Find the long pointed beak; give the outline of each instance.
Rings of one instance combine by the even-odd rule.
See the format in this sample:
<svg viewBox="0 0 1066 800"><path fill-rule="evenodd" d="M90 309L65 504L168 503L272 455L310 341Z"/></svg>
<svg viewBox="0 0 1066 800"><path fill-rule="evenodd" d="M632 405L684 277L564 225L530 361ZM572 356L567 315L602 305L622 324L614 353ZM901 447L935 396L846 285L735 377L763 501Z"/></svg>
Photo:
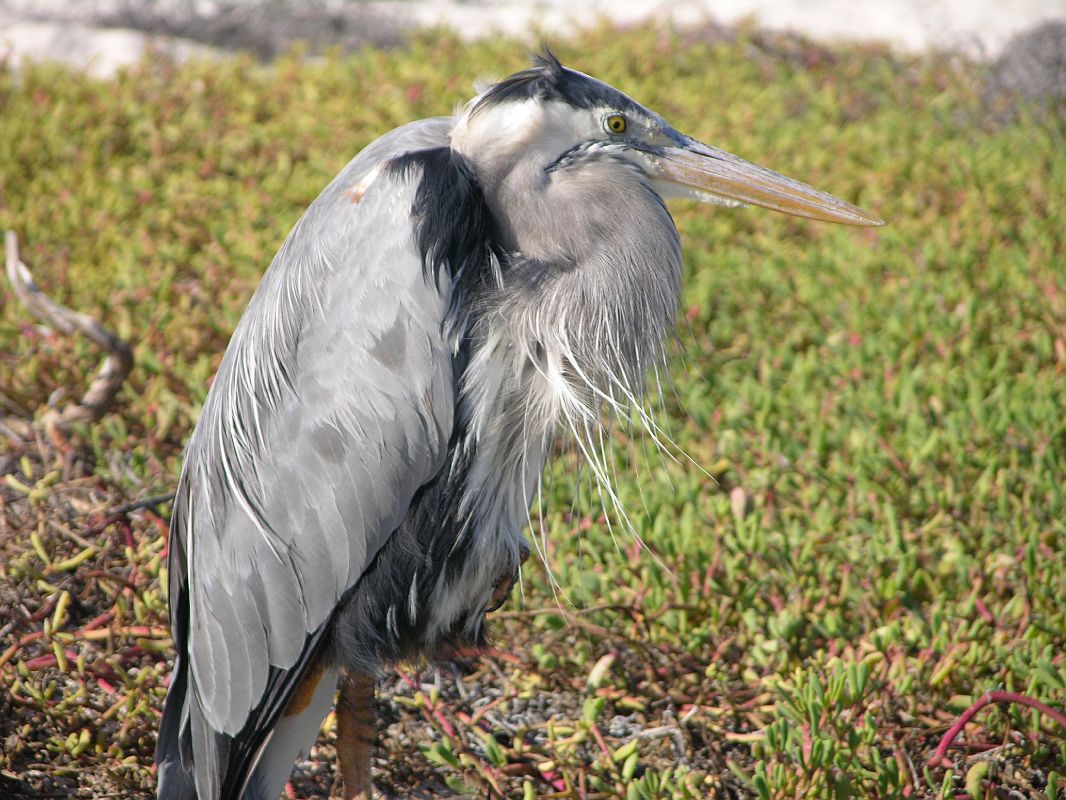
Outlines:
<svg viewBox="0 0 1066 800"><path fill-rule="evenodd" d="M655 152L655 160L660 170L659 180L688 191L682 193L711 201L730 201L761 206L792 215L830 222L863 226L881 226L885 222L852 204L767 168L756 165L727 152L687 137L682 146L667 147Z"/></svg>

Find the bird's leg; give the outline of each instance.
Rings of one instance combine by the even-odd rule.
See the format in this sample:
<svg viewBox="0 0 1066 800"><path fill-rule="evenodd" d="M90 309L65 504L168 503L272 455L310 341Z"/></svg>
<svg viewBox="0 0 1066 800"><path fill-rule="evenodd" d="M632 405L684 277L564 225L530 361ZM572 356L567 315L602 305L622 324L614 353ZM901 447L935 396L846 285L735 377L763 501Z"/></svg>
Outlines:
<svg viewBox="0 0 1066 800"><path fill-rule="evenodd" d="M518 579L519 574L518 567L504 571L497 580L489 605L485 611L489 612L497 610L506 601ZM519 555L519 566L527 560L530 552L528 545L522 540Z"/></svg>
<svg viewBox="0 0 1066 800"><path fill-rule="evenodd" d="M374 688L373 678L362 673L344 669L341 677L336 707L337 729L337 755L344 786L343 800L371 800L372 795L371 772L371 751L374 738L375 715L373 710Z"/></svg>

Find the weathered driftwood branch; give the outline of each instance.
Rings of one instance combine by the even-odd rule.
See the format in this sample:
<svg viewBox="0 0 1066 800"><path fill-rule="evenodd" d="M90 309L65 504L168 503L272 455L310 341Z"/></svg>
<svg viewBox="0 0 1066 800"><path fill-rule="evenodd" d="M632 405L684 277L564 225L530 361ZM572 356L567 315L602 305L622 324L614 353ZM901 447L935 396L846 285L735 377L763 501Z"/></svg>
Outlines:
<svg viewBox="0 0 1066 800"><path fill-rule="evenodd" d="M13 231L8 231L5 236L6 268L8 278L18 299L41 321L68 335L79 333L86 336L104 350L106 355L97 373L79 402L67 405L61 409L49 409L40 419L40 425L47 430L65 432L75 423L91 423L101 418L112 406L117 393L133 367L133 354L129 344L105 329L97 320L86 314L74 311L57 303L45 294L35 282L29 269L19 258L17 237ZM5 427L10 431L27 426L14 424L15 420L5 420Z"/></svg>

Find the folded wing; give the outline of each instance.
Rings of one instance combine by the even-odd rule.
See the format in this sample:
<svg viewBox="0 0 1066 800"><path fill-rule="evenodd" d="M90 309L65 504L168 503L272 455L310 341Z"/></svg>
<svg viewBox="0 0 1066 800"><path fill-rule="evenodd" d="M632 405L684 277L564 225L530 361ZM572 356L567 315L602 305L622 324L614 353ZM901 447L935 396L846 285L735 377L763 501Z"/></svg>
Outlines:
<svg viewBox="0 0 1066 800"><path fill-rule="evenodd" d="M187 451L171 526L171 614L179 657L159 734L160 796L184 797L178 786L194 784L201 799L239 792L258 748L315 653L333 609L405 516L415 493L441 469L452 427L455 401L451 356L441 331L451 292L444 274L436 287L424 271L411 218L418 175L378 169L386 160L408 151L444 145L452 120L441 118L406 125L368 146L322 193L289 235L256 292L230 343Z"/></svg>

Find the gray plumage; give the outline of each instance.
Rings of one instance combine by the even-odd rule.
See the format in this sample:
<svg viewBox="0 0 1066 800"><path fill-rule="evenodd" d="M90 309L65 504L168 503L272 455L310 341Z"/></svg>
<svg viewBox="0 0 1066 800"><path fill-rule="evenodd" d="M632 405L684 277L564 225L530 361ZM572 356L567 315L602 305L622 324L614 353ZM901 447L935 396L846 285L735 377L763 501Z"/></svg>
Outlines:
<svg viewBox="0 0 1066 800"><path fill-rule="evenodd" d="M526 555L521 532L556 430L576 440L601 474L594 451L601 409L639 403L645 372L660 362L680 296L681 256L679 238L661 197L666 190L718 203L754 202L795 213L863 225L876 221L853 206L682 136L655 115L611 87L563 67L550 56L484 92L459 116L413 122L378 139L346 166L294 227L262 280L233 336L186 452L171 528L170 595L178 658L161 725L157 755L161 798L276 798L295 752L318 727L313 718L293 734L276 732L301 678L315 663L372 674L390 661L483 641L483 619ZM289 762L282 770L271 747L283 738Z"/></svg>

